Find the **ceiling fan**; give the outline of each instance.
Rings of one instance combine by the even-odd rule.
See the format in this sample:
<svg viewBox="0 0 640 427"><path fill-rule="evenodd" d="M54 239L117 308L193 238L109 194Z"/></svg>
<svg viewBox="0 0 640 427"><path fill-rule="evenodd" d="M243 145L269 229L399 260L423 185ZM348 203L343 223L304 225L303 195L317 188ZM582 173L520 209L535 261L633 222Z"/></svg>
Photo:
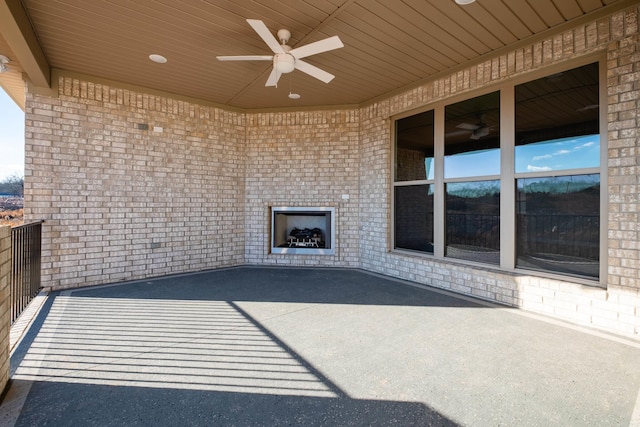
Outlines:
<svg viewBox="0 0 640 427"><path fill-rule="evenodd" d="M280 44L262 20L246 19L249 24L269 47L273 51L273 55L216 56L219 61L273 61L273 68L264 86L276 86L281 75L292 72L295 68L326 83L330 82L335 76L321 69L302 60L302 58L344 47L343 43L338 36L331 37L299 47L291 48L287 43L291 35L287 29L281 29L277 33Z"/></svg>
<svg viewBox="0 0 640 427"><path fill-rule="evenodd" d="M481 115L478 117L479 121L477 124L463 123L458 124L456 127L464 131L471 131L471 135L469 138L473 140L478 140L489 135L490 131L490 127L484 122L484 115Z"/></svg>

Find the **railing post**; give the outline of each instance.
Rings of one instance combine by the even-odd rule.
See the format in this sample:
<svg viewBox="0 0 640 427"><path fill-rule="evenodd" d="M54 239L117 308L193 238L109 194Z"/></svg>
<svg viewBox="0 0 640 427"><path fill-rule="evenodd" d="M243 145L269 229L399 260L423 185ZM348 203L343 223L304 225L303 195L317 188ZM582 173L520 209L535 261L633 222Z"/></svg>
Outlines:
<svg viewBox="0 0 640 427"><path fill-rule="evenodd" d="M9 381L10 338L11 316L11 309L12 301L10 289L12 257L12 251L11 228L8 226L0 226L0 393L1 395Z"/></svg>

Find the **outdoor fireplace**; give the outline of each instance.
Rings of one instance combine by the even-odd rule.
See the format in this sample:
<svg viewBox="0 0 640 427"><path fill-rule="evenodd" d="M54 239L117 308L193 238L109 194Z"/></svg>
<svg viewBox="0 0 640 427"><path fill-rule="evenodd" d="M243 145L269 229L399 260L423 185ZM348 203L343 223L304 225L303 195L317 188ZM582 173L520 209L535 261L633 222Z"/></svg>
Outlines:
<svg viewBox="0 0 640 427"><path fill-rule="evenodd" d="M329 207L271 207L271 253L278 254L302 254L331 255L335 254L335 208Z"/></svg>

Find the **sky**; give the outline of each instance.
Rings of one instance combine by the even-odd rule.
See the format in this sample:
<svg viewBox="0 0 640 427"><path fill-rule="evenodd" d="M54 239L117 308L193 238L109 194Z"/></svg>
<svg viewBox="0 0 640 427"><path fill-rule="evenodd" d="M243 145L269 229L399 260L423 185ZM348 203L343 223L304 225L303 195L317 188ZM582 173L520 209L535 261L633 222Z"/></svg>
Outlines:
<svg viewBox="0 0 640 427"><path fill-rule="evenodd" d="M0 182L8 177L15 174L24 177L24 113L6 93L0 87Z"/></svg>

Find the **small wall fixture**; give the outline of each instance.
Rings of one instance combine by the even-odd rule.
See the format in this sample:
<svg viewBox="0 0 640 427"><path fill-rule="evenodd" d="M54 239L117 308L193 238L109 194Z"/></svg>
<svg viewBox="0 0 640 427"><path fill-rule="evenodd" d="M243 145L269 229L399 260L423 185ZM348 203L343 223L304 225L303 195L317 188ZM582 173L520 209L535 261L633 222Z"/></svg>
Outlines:
<svg viewBox="0 0 640 427"><path fill-rule="evenodd" d="M0 73L8 72L9 71L9 67L5 64L7 64L10 62L9 58L3 55L0 55Z"/></svg>

